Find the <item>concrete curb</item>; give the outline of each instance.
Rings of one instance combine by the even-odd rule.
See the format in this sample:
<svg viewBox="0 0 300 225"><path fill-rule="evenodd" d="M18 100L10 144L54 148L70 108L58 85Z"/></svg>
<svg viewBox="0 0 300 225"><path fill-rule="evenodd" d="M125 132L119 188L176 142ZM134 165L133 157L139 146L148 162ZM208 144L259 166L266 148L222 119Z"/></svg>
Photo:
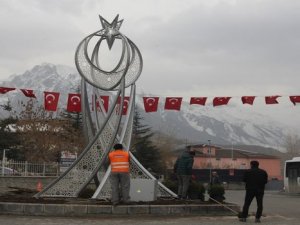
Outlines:
<svg viewBox="0 0 300 225"><path fill-rule="evenodd" d="M20 203L0 202L0 214L42 216L89 216L114 215L162 215L192 215L215 216L231 216L234 214L229 210L222 205L212 204L198 204L176 205L121 205L114 207L110 205L74 204L52 204L30 203ZM226 206L236 211L240 211L240 207L236 205L232 204L226 204Z"/></svg>

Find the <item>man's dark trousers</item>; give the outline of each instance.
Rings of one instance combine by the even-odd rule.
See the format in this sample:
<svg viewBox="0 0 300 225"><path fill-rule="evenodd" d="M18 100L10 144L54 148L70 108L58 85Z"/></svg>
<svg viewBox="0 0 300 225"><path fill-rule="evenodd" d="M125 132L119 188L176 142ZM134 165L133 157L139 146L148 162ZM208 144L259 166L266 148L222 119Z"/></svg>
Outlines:
<svg viewBox="0 0 300 225"><path fill-rule="evenodd" d="M250 189L248 190L246 190L245 202L243 208L243 213L242 211L243 218L247 218L249 209L249 207L254 197L256 198L257 203L257 207L256 218L260 219L259 218L261 217L263 209L263 201L264 191L260 190L256 190Z"/></svg>

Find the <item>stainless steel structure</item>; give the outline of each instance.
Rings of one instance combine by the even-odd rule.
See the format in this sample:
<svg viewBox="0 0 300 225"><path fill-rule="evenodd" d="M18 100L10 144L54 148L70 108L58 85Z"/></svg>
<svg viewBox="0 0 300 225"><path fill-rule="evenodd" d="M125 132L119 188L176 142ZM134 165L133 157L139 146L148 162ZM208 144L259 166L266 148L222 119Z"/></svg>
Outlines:
<svg viewBox="0 0 300 225"><path fill-rule="evenodd" d="M77 69L82 77L81 88L81 99L85 133L88 144L82 153L78 158L68 169L68 170L42 191L35 195L38 197L77 197L82 190L94 179L96 184L99 184L92 198L105 199L110 197L111 193L110 182L107 181L111 171L110 167L106 168L104 165L110 150L115 143L122 143L125 149L130 149L131 138L133 122L135 99L135 82L141 74L143 63L142 57L136 45L129 39L119 31L123 20L118 21L118 14L114 20L110 23L100 16L100 20L103 28L83 39L78 46L75 55L75 61ZM105 39L110 51L115 41L121 41L121 47L122 51L118 64L110 71L106 71L101 68L99 53L101 45ZM131 178L153 179L156 180L138 161L130 152L131 158ZM165 187L162 183L158 182L157 196L170 197L176 197L176 194ZM110 96L109 108L107 112L102 101L98 101L94 97L91 105L88 99L89 94L95 96L106 95ZM130 88L130 96L128 104L127 115L122 115L125 98L124 99L126 88ZM90 105L95 106L91 111ZM99 109L96 108L97 104L99 104Z"/></svg>

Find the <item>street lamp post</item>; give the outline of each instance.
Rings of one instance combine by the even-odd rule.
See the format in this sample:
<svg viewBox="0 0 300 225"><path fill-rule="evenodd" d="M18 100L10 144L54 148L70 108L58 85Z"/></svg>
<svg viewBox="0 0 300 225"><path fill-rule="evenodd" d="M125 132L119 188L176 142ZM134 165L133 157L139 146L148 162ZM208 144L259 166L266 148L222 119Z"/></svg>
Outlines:
<svg viewBox="0 0 300 225"><path fill-rule="evenodd" d="M6 155L5 157L6 150L9 150L7 149L3 149L3 153L2 164L2 176L4 176L4 170L5 164L4 166L5 162L5 159Z"/></svg>
<svg viewBox="0 0 300 225"><path fill-rule="evenodd" d="M212 174L212 170L211 159L211 140L208 140L208 147L209 161L209 176L210 178L209 179L211 185Z"/></svg>

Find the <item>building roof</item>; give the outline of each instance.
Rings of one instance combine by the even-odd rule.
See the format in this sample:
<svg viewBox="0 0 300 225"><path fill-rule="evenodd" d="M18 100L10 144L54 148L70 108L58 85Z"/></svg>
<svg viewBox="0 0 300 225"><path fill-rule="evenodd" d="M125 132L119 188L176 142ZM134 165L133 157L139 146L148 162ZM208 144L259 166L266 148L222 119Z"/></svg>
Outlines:
<svg viewBox="0 0 300 225"><path fill-rule="evenodd" d="M196 156L206 157L223 158L260 158L271 159L275 159L279 158L279 157L272 155L271 155L255 152L255 146L253 147L253 151L246 150L240 149L230 148L218 146L212 146L214 145L210 146L215 149L215 155L213 156L208 155L198 151L196 151ZM183 145L175 149L173 153L177 154L183 151L187 148L193 147L196 148L204 148L208 146L209 145L203 144L194 144L196 145L191 145L185 146L187 145Z"/></svg>
<svg viewBox="0 0 300 225"><path fill-rule="evenodd" d="M275 156L260 153L249 151L237 149L222 148L218 150L216 150L216 154L215 157L218 158L258 158L275 159L279 157Z"/></svg>

